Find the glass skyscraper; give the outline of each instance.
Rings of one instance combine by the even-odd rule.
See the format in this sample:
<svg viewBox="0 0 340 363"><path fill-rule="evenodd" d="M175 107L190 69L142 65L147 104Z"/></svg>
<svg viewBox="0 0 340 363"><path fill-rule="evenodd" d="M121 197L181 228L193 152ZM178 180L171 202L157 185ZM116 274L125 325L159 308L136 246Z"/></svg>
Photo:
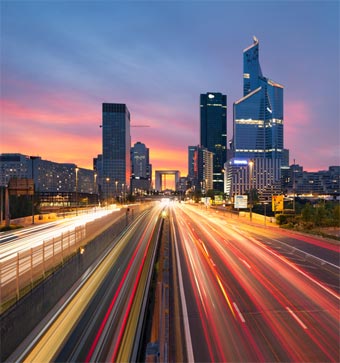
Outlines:
<svg viewBox="0 0 340 363"><path fill-rule="evenodd" d="M131 189L132 193L136 193L136 189L141 189L146 191L150 190L151 186L152 178L152 166L149 162L149 148L147 148L145 144L137 141L131 149L131 164L132 168L131 183Z"/></svg>
<svg viewBox="0 0 340 363"><path fill-rule="evenodd" d="M223 191L224 189L224 174L223 176L224 164L226 161L226 127L227 119L226 115L227 101L227 96L220 93L214 93L200 94L200 145L214 154L213 159L213 189Z"/></svg>
<svg viewBox="0 0 340 363"><path fill-rule="evenodd" d="M102 161L102 193L105 198L117 197L121 193L125 193L128 191L129 187L131 171L130 154L131 143L130 130L130 114L126 104L110 103L103 103L102 108L102 142L103 146Z"/></svg>
<svg viewBox="0 0 340 363"><path fill-rule="evenodd" d="M259 61L259 41L254 37L253 44L243 51L243 65L244 71L243 76L244 88L244 93L242 98L234 103L234 119L233 142L234 156L252 159L258 157L276 159L284 159L283 120L283 86L263 76Z"/></svg>
<svg viewBox="0 0 340 363"><path fill-rule="evenodd" d="M252 189L257 189L260 194L268 189L273 190L279 183L281 175L281 168L289 163L289 151L284 149L283 122L283 86L263 76L259 60L259 40L254 36L253 43L243 51L243 97L234 103L233 114L233 129L232 156L225 165L226 175L225 192L230 197L238 193L243 193Z"/></svg>

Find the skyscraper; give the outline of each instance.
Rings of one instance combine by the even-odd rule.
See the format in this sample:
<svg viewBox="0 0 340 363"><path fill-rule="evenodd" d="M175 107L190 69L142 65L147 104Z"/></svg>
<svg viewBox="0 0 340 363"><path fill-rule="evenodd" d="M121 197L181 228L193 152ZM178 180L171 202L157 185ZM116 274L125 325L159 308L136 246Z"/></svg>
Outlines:
<svg viewBox="0 0 340 363"><path fill-rule="evenodd" d="M130 150L131 146L130 127L130 114L126 104L110 103L103 103L102 108L102 137L103 147L102 160L103 164L102 171L102 193L105 199L106 198L118 197L119 193L125 193L128 191L129 187L131 171L130 162Z"/></svg>
<svg viewBox="0 0 340 363"><path fill-rule="evenodd" d="M213 153L207 150L207 148L201 147L199 145L195 146L189 146L188 149L189 158L188 163L189 170L188 177L191 187L195 187L196 190L199 190L205 193L209 190L213 189Z"/></svg>
<svg viewBox="0 0 340 363"><path fill-rule="evenodd" d="M131 190L133 193L136 192L135 189L141 189L146 191L150 190L151 186L152 172L152 167L149 161L149 148L146 147L146 145L140 142L136 142L131 149L131 164L132 168L131 181Z"/></svg>
<svg viewBox="0 0 340 363"><path fill-rule="evenodd" d="M200 94L200 141L201 147L205 147L206 149L214 154L213 159L213 188L223 192L224 178L223 172L226 159L226 122L227 124L226 112L227 104L226 106L227 96L220 93L212 93L210 92L205 94Z"/></svg>
<svg viewBox="0 0 340 363"><path fill-rule="evenodd" d="M242 157L250 159L258 157L276 159L284 159L283 120L283 86L263 76L259 61L259 42L255 36L253 44L243 51L243 63L244 71L243 76L244 88L244 93L242 98L234 103L234 121L233 140L234 156L238 158Z"/></svg>
<svg viewBox="0 0 340 363"><path fill-rule="evenodd" d="M259 60L259 40L254 36L252 45L243 50L243 97L234 103L233 114L233 125L232 158L225 164L226 176L225 191L227 195L231 196L236 193L245 192L245 189L256 189L260 192L280 185L281 167L288 165L288 150L284 150L283 125L283 86L263 76ZM245 187L239 190L241 185ZM248 174L244 174L245 169Z"/></svg>

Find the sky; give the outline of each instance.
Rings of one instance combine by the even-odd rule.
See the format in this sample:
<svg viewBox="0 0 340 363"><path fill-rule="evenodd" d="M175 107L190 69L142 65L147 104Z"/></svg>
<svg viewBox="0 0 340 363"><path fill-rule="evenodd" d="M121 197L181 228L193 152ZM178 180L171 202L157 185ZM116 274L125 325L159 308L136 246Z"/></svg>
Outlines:
<svg viewBox="0 0 340 363"><path fill-rule="evenodd" d="M81 167L92 169L93 158L102 152L101 118L102 102L125 103L131 114L131 125L149 125L149 127L131 127L131 145L140 140L150 149L150 161L154 170L179 169L183 177L187 175L187 146L199 144L200 133L199 129L200 115L199 97L201 93L221 92L227 95L227 140L232 139L233 119L233 103L243 96L243 50L252 44L255 35L260 41L259 57L263 75L284 85L284 146L290 150L290 163L296 162L308 171L327 170L330 165L340 165L339 94L339 1L268 1L124 1L0 0L1 19L0 38L1 44L0 153L18 153L41 156L45 160L74 163Z"/></svg>

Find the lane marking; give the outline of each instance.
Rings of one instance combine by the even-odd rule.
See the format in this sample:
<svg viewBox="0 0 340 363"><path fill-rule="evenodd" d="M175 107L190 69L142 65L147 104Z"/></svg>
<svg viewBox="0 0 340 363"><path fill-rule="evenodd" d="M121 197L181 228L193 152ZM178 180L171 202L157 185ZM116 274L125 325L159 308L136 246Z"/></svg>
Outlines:
<svg viewBox="0 0 340 363"><path fill-rule="evenodd" d="M295 313L288 307L286 307L287 310L299 324L303 329L308 329L307 327Z"/></svg>
<svg viewBox="0 0 340 363"><path fill-rule="evenodd" d="M193 350L190 331L188 313L186 300L184 292L183 279L180 261L176 232L174 224L173 219L171 219L172 224L175 245L176 257L178 268L180 291L182 305L183 321L185 333L185 337L187 350L187 354L188 362L194 362L194 359Z"/></svg>
<svg viewBox="0 0 340 363"><path fill-rule="evenodd" d="M234 301L233 304L242 322L245 323L245 320L236 303Z"/></svg>
<svg viewBox="0 0 340 363"><path fill-rule="evenodd" d="M243 259L241 259L242 262L250 269L251 269L251 266Z"/></svg>

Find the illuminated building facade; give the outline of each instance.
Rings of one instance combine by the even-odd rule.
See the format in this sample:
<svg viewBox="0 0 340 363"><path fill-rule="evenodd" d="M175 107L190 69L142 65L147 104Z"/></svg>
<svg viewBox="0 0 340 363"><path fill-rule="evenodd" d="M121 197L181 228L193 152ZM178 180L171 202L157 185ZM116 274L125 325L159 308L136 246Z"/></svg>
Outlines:
<svg viewBox="0 0 340 363"><path fill-rule="evenodd" d="M200 146L205 148L209 151L213 153L213 189L223 191L224 187L224 177L223 173L224 169L224 164L226 161L226 134L227 120L226 116L227 104L227 96L220 93L211 93L200 94Z"/></svg>
<svg viewBox="0 0 340 363"><path fill-rule="evenodd" d="M281 160L277 159L263 158L245 159L236 157L229 160L225 163L225 192L228 198L237 195L247 194L251 190L256 189L260 200L269 198L267 196L279 194L281 190L280 171Z"/></svg>
<svg viewBox="0 0 340 363"><path fill-rule="evenodd" d="M191 183L191 187L195 187L195 190L200 190L204 194L209 190L213 189L213 153L206 148L202 147L198 146L189 146L188 150L189 158L189 164L188 162L189 172L188 177Z"/></svg>
<svg viewBox="0 0 340 363"><path fill-rule="evenodd" d="M59 163L43 159L38 156L29 156L16 153L4 153L0 155L0 187L4 187L8 186L10 179L33 179L35 195L39 197L40 207L57 206L61 206L65 207L77 205L92 204L97 204L98 200L98 190L96 174L93 170L77 167L77 165L72 163Z"/></svg>
<svg viewBox="0 0 340 363"><path fill-rule="evenodd" d="M101 185L102 195L104 199L109 198L113 198L116 194L127 193L129 189L131 171L130 152L131 147L130 126L130 114L126 104L110 103L103 103L102 108L102 143L103 147L102 158L102 172Z"/></svg>
<svg viewBox="0 0 340 363"><path fill-rule="evenodd" d="M152 167L149 161L149 150L146 145L140 142L136 142L131 149L131 164L132 168L131 181L131 189L132 193L137 193L138 189L139 190L149 191L151 187L152 177Z"/></svg>
<svg viewBox="0 0 340 363"><path fill-rule="evenodd" d="M259 41L254 36L253 44L243 51L243 97L234 103L233 110L233 124L232 157L225 165L225 193L230 197L236 193L249 191L249 181L250 175L246 176L247 180L242 183L241 170L250 168L234 162L236 160L243 160L253 163L252 188L257 189L259 193L265 192L268 188L277 190L280 185L281 168L289 165L289 152L284 147L284 137L283 86L263 76L259 60ZM243 188L248 185L248 189Z"/></svg>
<svg viewBox="0 0 340 363"><path fill-rule="evenodd" d="M243 60L244 72L243 77L244 87L244 94L242 98L234 103L233 144L234 156L251 159L259 157L284 160L283 110L283 86L263 76L259 61L259 41L254 37L254 43L243 51Z"/></svg>

